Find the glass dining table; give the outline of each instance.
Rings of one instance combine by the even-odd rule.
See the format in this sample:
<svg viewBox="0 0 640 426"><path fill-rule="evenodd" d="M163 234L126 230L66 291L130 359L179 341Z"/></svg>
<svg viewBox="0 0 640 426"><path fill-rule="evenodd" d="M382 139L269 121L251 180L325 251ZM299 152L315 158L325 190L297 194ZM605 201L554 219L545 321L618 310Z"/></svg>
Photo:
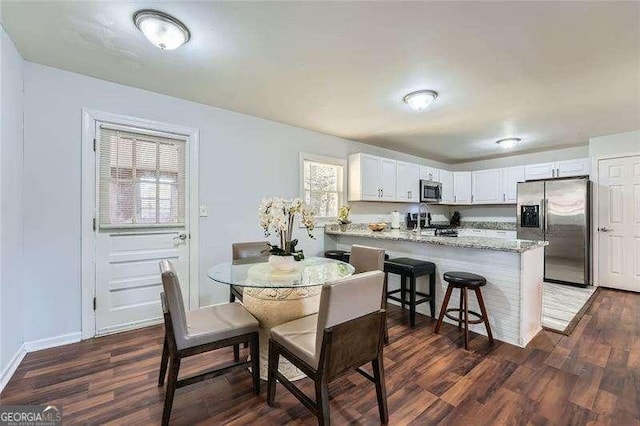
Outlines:
<svg viewBox="0 0 640 426"><path fill-rule="evenodd" d="M321 286L326 283L352 275L355 271L352 265L333 259L314 257L297 262L293 271L282 271L274 269L265 259L245 259L222 263L214 266L208 270L207 274L209 278L218 283L243 288L243 305L260 323L260 375L263 380L267 380L268 352L268 344L271 328L284 323L318 312ZM297 380L306 376L281 356L279 370L290 380Z"/></svg>

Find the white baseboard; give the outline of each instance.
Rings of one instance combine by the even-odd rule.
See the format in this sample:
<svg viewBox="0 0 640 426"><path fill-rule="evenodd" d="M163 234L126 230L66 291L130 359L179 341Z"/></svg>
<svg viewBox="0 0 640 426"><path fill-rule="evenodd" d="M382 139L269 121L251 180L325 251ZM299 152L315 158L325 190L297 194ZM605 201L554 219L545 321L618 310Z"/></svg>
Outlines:
<svg viewBox="0 0 640 426"><path fill-rule="evenodd" d="M9 381L15 372L21 362L27 353L27 351L24 344L22 344L15 353L5 368L0 374L0 393L2 391Z"/></svg>
<svg viewBox="0 0 640 426"><path fill-rule="evenodd" d="M27 353L36 351L50 348L78 342L81 340L81 332L76 332L68 334L37 340L26 342L23 345Z"/></svg>

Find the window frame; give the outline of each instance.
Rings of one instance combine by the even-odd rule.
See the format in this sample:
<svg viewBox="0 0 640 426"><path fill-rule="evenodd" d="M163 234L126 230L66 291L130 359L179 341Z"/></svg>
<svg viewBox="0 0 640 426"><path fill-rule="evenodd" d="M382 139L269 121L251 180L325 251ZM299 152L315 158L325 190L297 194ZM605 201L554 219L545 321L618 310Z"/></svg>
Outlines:
<svg viewBox="0 0 640 426"><path fill-rule="evenodd" d="M305 161L328 164L330 165L342 167L342 177L341 181L342 190L338 192L338 208L344 205L346 200L347 186L347 175L348 171L347 164L347 160L345 159L322 155L300 152L299 155L299 194L300 198L305 199L304 172L304 165ZM337 215L335 216L316 216L316 227L323 227L327 224L337 220Z"/></svg>

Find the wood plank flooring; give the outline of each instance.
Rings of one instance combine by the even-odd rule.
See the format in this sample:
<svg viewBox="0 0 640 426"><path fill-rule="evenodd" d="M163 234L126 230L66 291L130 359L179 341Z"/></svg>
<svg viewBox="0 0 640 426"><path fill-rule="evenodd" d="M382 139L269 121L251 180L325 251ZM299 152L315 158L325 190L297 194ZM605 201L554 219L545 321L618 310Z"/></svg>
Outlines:
<svg viewBox="0 0 640 426"><path fill-rule="evenodd" d="M525 350L498 342L490 349L484 336L472 335L469 352L464 350L456 327L445 324L442 335L433 335L434 320L420 315L415 330L408 329L406 316L392 306L390 314L390 345L384 349L390 424L512 425L640 425L640 295L603 289L569 337L543 330ZM1 395L0 404L54 404L62 406L65 424L159 424L165 390L156 386L163 330L159 326L143 329L28 354ZM257 397L251 394L251 378L248 372L240 371L177 390L172 417L172 424L296 424L315 424L314 418L295 398L278 385L275 409L266 406L266 391ZM330 384L332 423L337 424L375 424L379 423L374 386L355 371ZM182 374L191 374L204 367L230 359L233 355L229 349L186 359ZM305 378L302 389L311 394L313 384Z"/></svg>

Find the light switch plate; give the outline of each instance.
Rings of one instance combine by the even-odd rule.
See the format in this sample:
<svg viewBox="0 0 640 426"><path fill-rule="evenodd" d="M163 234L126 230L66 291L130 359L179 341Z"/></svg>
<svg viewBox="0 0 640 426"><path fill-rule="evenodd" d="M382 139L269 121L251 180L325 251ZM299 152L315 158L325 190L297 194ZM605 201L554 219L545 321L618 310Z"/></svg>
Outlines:
<svg viewBox="0 0 640 426"><path fill-rule="evenodd" d="M202 217L208 217L209 214L208 207L207 205L201 205L199 208L199 216Z"/></svg>

